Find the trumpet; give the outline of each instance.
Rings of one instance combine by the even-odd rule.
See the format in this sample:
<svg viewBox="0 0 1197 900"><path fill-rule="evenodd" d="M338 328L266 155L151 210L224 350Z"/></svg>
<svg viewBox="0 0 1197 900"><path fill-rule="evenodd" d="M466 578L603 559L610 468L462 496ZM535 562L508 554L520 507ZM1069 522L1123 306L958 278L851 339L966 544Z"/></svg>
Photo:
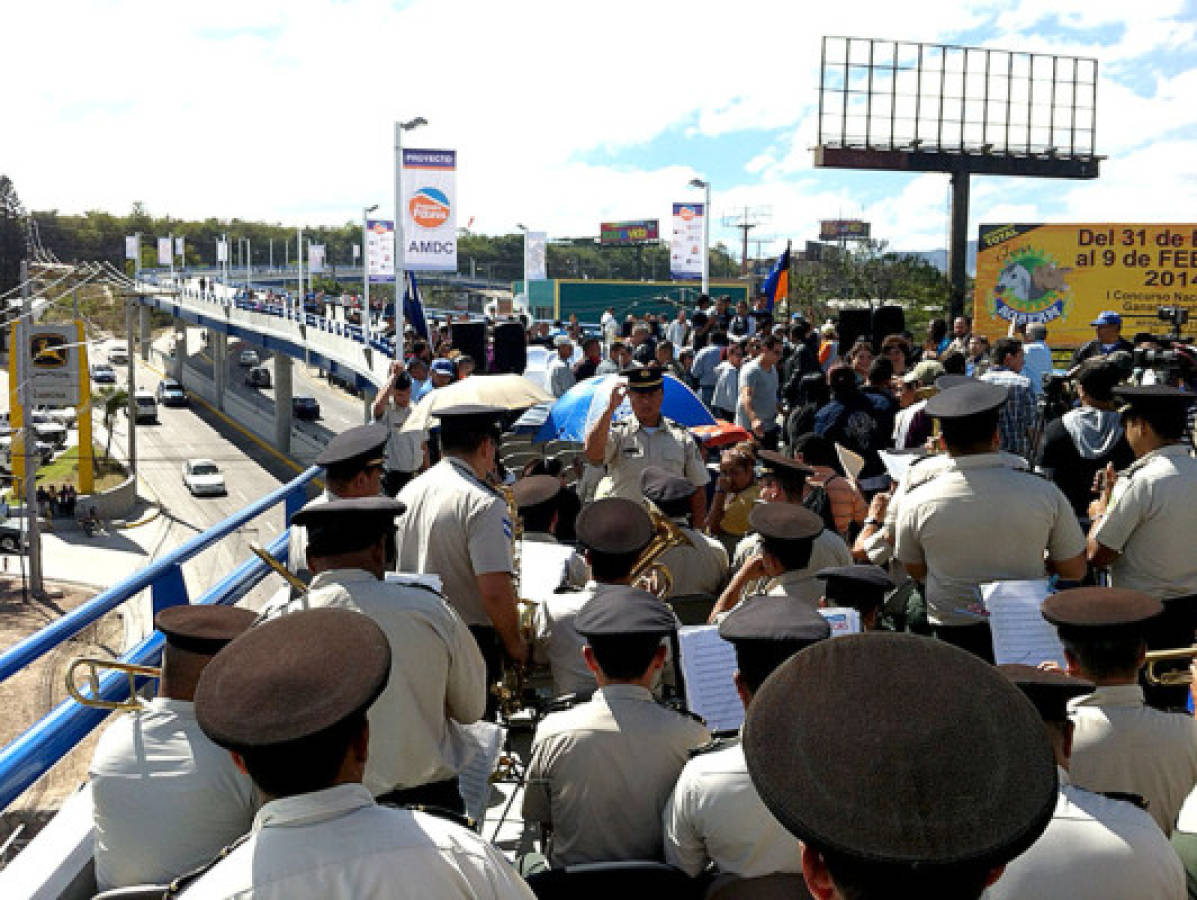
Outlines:
<svg viewBox="0 0 1197 900"><path fill-rule="evenodd" d="M1190 647L1146 652L1145 677L1148 683L1158 686L1175 686L1192 684L1193 678L1188 667L1182 669L1172 668L1156 669L1159 664L1171 661L1187 661L1192 662L1197 656L1197 645Z"/></svg>
<svg viewBox="0 0 1197 900"><path fill-rule="evenodd" d="M303 581L291 572L280 562L263 548L256 545L251 544L249 549L272 570L279 575L300 595L307 593L309 586Z"/></svg>
<svg viewBox="0 0 1197 900"><path fill-rule="evenodd" d="M66 688L70 696L77 702L90 708L131 711L140 709L141 705L137 698L137 677L159 678L161 674L161 668L92 657L75 658L69 665L65 677ZM102 668L122 672L127 676L129 699L121 701L110 701L100 698L99 673ZM90 698L80 692L74 676L75 670L81 667L87 667L87 682L91 692Z"/></svg>
<svg viewBox="0 0 1197 900"><path fill-rule="evenodd" d="M674 581L671 571L658 560L668 550L681 546L692 546L691 539L653 504L646 500L647 510L652 520L655 532L648 545L644 547L630 571L631 584L656 595L662 601L672 593Z"/></svg>

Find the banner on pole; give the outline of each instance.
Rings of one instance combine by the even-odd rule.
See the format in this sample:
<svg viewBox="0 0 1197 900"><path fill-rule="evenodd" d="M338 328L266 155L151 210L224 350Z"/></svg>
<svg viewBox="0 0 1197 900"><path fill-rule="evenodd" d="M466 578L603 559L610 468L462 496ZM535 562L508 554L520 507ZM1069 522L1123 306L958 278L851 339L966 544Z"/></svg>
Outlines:
<svg viewBox="0 0 1197 900"><path fill-rule="evenodd" d="M452 150L427 150L403 149L403 171L404 263L406 268L418 271L457 271L457 245L455 184L456 152Z"/></svg>
<svg viewBox="0 0 1197 900"><path fill-rule="evenodd" d="M125 259L130 260L137 260L139 255L139 246L140 242L138 236L134 235L125 237Z"/></svg>
<svg viewBox="0 0 1197 900"><path fill-rule="evenodd" d="M228 242L224 240L217 240L217 263L223 263L228 261Z"/></svg>
<svg viewBox="0 0 1197 900"><path fill-rule="evenodd" d="M361 252L361 248L360 244L352 244L352 253L353 259L356 263L360 258Z"/></svg>
<svg viewBox="0 0 1197 900"><path fill-rule="evenodd" d="M167 237L165 238L158 238L157 247L158 264L162 266L169 266L172 261L171 248L171 239Z"/></svg>
<svg viewBox="0 0 1197 900"><path fill-rule="evenodd" d="M309 272L313 274L322 273L325 271L325 245L321 244L308 244L308 254Z"/></svg>
<svg viewBox="0 0 1197 900"><path fill-rule="evenodd" d="M86 365L80 366L83 337L82 325L78 321L54 326L31 322L24 331L23 353L16 354L19 358L18 381L30 380L30 401L35 405L78 406L87 386L81 381L87 377Z"/></svg>
<svg viewBox="0 0 1197 900"><path fill-rule="evenodd" d="M175 249L174 251L176 256L183 257L185 248L185 238L182 236L175 238Z"/></svg>
<svg viewBox="0 0 1197 900"><path fill-rule="evenodd" d="M543 232L527 232L525 240L524 270L527 281L547 279L547 234ZM526 285L525 291L529 290Z"/></svg>
<svg viewBox="0 0 1197 900"><path fill-rule="evenodd" d="M394 222L387 220L367 220L366 239L366 267L370 283L393 283L395 279L394 238Z"/></svg>
<svg viewBox="0 0 1197 900"><path fill-rule="evenodd" d="M706 213L703 203L673 203L673 224L671 246L671 276L676 279L688 279L701 278L705 249L703 245L703 217Z"/></svg>

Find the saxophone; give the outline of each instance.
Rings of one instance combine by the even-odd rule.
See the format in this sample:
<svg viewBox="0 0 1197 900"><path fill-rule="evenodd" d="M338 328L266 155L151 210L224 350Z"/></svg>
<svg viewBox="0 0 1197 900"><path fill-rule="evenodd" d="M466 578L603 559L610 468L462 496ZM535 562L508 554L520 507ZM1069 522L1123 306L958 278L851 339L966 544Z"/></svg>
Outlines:
<svg viewBox="0 0 1197 900"><path fill-rule="evenodd" d="M524 529L512 487L496 480L491 484L504 498L512 525L511 531L512 583L516 599L520 633L530 645L533 633L532 615L535 602L521 596L522 544ZM490 692L498 699L499 705L505 719L509 719L522 710L525 689L526 671L524 667L505 659L501 678L490 686Z"/></svg>

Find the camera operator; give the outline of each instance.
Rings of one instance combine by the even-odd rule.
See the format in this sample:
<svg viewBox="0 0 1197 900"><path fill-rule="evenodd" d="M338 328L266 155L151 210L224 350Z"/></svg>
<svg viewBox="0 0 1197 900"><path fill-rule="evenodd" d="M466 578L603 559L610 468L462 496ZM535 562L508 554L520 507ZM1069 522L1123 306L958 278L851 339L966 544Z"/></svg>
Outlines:
<svg viewBox="0 0 1197 900"><path fill-rule="evenodd" d="M1082 524L1087 523L1089 502L1093 499L1092 486L1095 474L1111 462L1118 471L1133 462L1134 455L1126 439L1112 391L1121 379L1120 369L1112 361L1099 357L1088 360L1080 365L1073 380L1080 405L1048 423L1045 429L1037 470L1056 484L1068 499Z"/></svg>
<svg viewBox="0 0 1197 900"><path fill-rule="evenodd" d="M429 465L428 436L426 431L400 431L412 411L413 380L401 362L396 361L391 364L389 380L379 392L372 406L372 414L375 420L386 424L389 432L385 453L385 462L382 489L387 496L394 497L401 488Z"/></svg>

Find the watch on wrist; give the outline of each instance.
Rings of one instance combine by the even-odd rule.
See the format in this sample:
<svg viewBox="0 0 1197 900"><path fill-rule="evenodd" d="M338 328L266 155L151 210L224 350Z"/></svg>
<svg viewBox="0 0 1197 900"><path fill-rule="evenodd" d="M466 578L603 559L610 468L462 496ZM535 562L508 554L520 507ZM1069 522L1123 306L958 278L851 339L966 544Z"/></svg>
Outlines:
<svg viewBox="0 0 1197 900"><path fill-rule="evenodd" d="M881 525L881 521L874 517L867 517L863 523L864 525L879 526Z"/></svg>

